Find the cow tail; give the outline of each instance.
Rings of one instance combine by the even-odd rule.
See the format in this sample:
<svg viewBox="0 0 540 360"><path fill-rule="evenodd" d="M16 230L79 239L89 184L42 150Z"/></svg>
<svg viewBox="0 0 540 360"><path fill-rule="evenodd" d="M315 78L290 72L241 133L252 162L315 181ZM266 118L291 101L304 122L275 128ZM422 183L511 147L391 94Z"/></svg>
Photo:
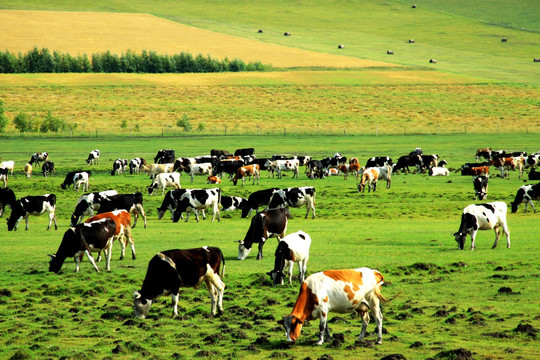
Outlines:
<svg viewBox="0 0 540 360"><path fill-rule="evenodd" d="M223 254L220 248L219 250L220 256L221 258L222 266L220 274L221 279L223 279L225 275L225 259Z"/></svg>

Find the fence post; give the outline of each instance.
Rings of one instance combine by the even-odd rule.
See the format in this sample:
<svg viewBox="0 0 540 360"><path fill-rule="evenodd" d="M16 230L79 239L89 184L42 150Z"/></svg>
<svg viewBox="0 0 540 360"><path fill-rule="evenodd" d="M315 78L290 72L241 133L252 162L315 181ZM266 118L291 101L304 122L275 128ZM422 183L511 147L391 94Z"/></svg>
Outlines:
<svg viewBox="0 0 540 360"><path fill-rule="evenodd" d="M226 137L227 133L227 125L224 125L224 134Z"/></svg>
<svg viewBox="0 0 540 360"><path fill-rule="evenodd" d="M345 137L347 134L346 129L344 126L343 130Z"/></svg>
<svg viewBox="0 0 540 360"><path fill-rule="evenodd" d="M317 136L319 136L319 125L317 122Z"/></svg>
<svg viewBox="0 0 540 360"><path fill-rule="evenodd" d="M96 138L98 138L98 131L96 128L95 132L96 134Z"/></svg>
<svg viewBox="0 0 540 360"><path fill-rule="evenodd" d="M257 133L259 137L260 135L260 131L259 124L257 124Z"/></svg>

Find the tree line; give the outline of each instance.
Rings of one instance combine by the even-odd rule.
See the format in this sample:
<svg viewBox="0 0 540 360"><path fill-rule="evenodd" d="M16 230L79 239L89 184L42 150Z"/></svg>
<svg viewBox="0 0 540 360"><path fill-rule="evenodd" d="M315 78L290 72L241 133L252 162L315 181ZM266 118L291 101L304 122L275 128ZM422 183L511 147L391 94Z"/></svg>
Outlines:
<svg viewBox="0 0 540 360"><path fill-rule="evenodd" d="M5 51L0 51L0 73L141 73L201 73L224 72L255 71L266 71L271 69L271 65L264 65L259 61L246 63L239 59L218 59L200 54L195 56L189 53L183 52L172 55L166 55L158 54L154 51L143 50L140 54L130 50L119 55L110 52L94 53L89 58L86 54L74 56L57 51L52 52L45 48L39 49L35 47L25 54L21 53L15 54Z"/></svg>

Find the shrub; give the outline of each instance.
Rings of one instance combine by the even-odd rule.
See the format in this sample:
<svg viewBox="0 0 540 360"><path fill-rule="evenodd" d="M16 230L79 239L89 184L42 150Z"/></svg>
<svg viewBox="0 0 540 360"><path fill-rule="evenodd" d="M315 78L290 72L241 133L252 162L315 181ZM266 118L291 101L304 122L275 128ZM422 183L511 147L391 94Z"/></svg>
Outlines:
<svg viewBox="0 0 540 360"><path fill-rule="evenodd" d="M0 133L4 132L6 127L9 122L8 118L5 116L4 111L3 102L0 98Z"/></svg>
<svg viewBox="0 0 540 360"><path fill-rule="evenodd" d="M37 126L36 125L33 118L30 116L24 113L20 113L15 116L15 117L13 121L14 124L16 129L17 129L22 133L35 131Z"/></svg>
<svg viewBox="0 0 540 360"><path fill-rule="evenodd" d="M192 127L191 123L188 116L185 113L181 118L177 120L176 125L179 127L183 128L185 132L190 132Z"/></svg>
<svg viewBox="0 0 540 360"><path fill-rule="evenodd" d="M51 111L49 109L48 113L45 118L41 123L39 127L40 132L44 133L51 132L58 132L61 130L65 130L67 127L67 123L63 120L59 118L57 118L53 116Z"/></svg>

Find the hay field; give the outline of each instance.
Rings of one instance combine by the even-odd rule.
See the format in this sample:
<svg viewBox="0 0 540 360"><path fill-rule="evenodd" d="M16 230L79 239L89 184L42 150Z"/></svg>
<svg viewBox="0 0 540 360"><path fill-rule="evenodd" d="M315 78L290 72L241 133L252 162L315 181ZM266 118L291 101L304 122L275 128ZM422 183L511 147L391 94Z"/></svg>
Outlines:
<svg viewBox="0 0 540 360"><path fill-rule="evenodd" d="M144 50L153 50L160 54L175 54L183 51L196 54L210 55L217 58L241 59L246 62L259 61L265 64L271 64L275 67L319 67L354 68L399 66L383 62L367 60L351 57L327 54L266 43L260 41L222 34L185 25L147 14L91 12L25 11L1 10L0 15L0 34L2 34L2 49L16 53L20 51L25 52L35 47L61 51L73 54L90 54L109 50L114 53L120 54L130 49L136 52Z"/></svg>

